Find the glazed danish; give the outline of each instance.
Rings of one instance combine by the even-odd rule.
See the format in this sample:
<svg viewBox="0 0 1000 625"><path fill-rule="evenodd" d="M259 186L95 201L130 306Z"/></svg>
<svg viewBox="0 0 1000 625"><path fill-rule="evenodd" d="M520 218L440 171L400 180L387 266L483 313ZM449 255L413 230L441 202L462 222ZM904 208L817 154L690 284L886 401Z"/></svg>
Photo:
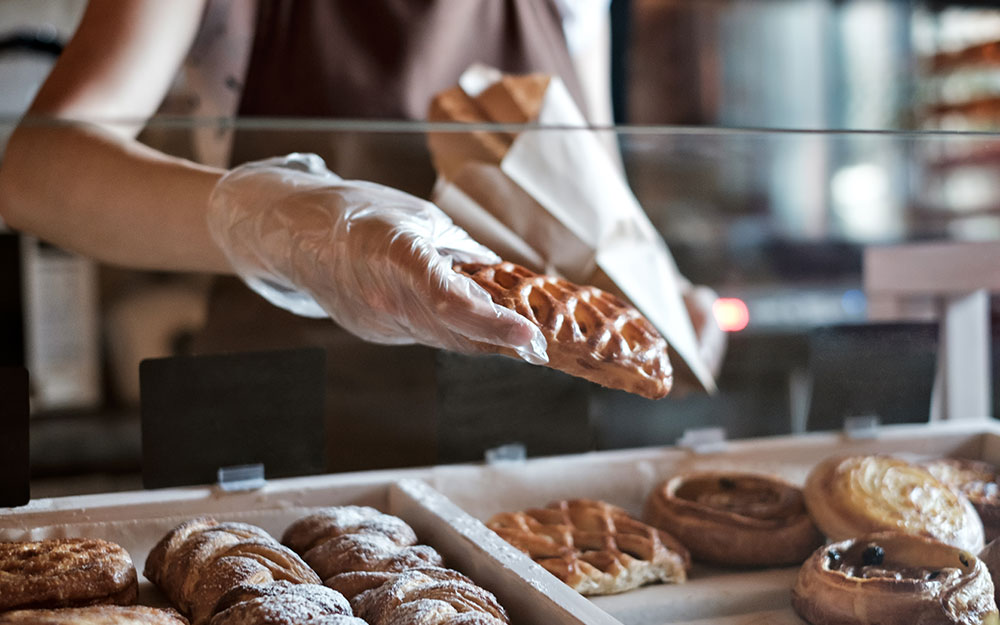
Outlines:
<svg viewBox="0 0 1000 625"><path fill-rule="evenodd" d="M665 481L655 488L647 499L645 517L650 524L676 537L690 552L694 560L725 566L776 566L802 563L823 541L823 537L808 516L800 488L776 477L746 473L718 472L701 472L678 475Z"/></svg>
<svg viewBox="0 0 1000 625"><path fill-rule="evenodd" d="M637 309L613 295L595 287L577 285L556 276L537 274L514 263L504 262L493 265L468 263L454 265L455 270L468 276L488 292L495 304L515 311L539 327L547 341L548 366L611 388L621 389L652 399L662 398L669 393L673 380L666 341L655 328Z"/></svg>
<svg viewBox="0 0 1000 625"><path fill-rule="evenodd" d="M144 574L157 585L178 609L191 618L194 625L203 625L213 616L217 602L228 591L242 584L264 584L277 580L285 580L295 583L321 583L320 578L292 551L279 543L261 528L243 523L221 522L208 518L197 518L181 524L170 531L154 547L147 558Z"/></svg>
<svg viewBox="0 0 1000 625"><path fill-rule="evenodd" d="M985 540L989 542L1000 536L1000 474L995 466L985 462L963 459L943 458L924 463L925 467L937 478L944 483L956 489L968 498L978 514L984 526Z"/></svg>
<svg viewBox="0 0 1000 625"><path fill-rule="evenodd" d="M831 540L840 540L881 531L897 531L930 537L975 554L982 549L984 540L983 525L968 499L936 479L927 469L898 458L880 455L867 456L835 457L823 461L810 472L804 488L806 506L816 525Z"/></svg>
<svg viewBox="0 0 1000 625"><path fill-rule="evenodd" d="M975 625L1000 623L993 594L993 585L985 564L970 553L927 537L890 532L870 535L827 545L817 550L801 567L792 594L792 605L798 614L813 625L912 625L918 623Z"/></svg>
<svg viewBox="0 0 1000 625"><path fill-rule="evenodd" d="M525 553L558 578L582 594L589 595L618 593L654 582L684 582L690 563L690 553L672 536L631 517L622 509L602 501L577 499L554 502L544 509L531 509L520 512L496 514L487 522L487 526L508 542Z"/></svg>
<svg viewBox="0 0 1000 625"><path fill-rule="evenodd" d="M24 542L0 542L0 611L21 608L55 608L107 604L129 605L135 602L138 591L137 574L130 555L120 545L103 540L86 538L66 538Z"/></svg>

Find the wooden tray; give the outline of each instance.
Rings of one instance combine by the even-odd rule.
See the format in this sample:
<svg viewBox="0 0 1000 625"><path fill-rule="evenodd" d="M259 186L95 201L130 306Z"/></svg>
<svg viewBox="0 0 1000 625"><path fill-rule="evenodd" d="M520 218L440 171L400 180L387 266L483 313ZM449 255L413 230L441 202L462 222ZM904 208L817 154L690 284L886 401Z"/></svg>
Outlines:
<svg viewBox="0 0 1000 625"><path fill-rule="evenodd" d="M253 492L230 493L211 488L188 488L40 500L23 509L0 509L0 541L82 536L102 538L119 543L131 553L141 578L139 603L153 606L167 605L163 595L141 575L149 550L169 529L184 520L201 515L256 524L278 538L291 522L321 507L336 505L368 505L402 518L414 528L421 542L435 547L449 564L494 593L510 614L513 623L535 623L620 625L617 621L547 573L427 485L413 477L399 479L399 473L377 472L274 481Z"/></svg>
<svg viewBox="0 0 1000 625"><path fill-rule="evenodd" d="M755 570L725 570L696 565L686 584L649 586L629 593L586 599L577 594L484 527L481 522L496 512L543 506L551 500L578 497L600 498L640 515L648 493L661 481L683 470L728 469L774 473L801 485L810 468L829 455L887 453L916 460L944 456L972 458L1000 464L1000 428L993 420L884 427L869 438L852 438L836 432L731 442L711 454L680 448L652 448L563 456L487 466L465 465L319 476L274 481L253 492L229 493L205 487L36 500L24 508L0 510L0 540L66 536L94 536L118 541L130 550L140 572L149 549L170 527L185 519L204 514L256 524L278 537L291 521L323 505L366 504L401 517L413 526L422 541L437 548L451 565L495 593L517 623L580 623L596 625L709 625L803 624L790 608L790 592L798 567ZM151 603L163 599L147 584L141 597Z"/></svg>
<svg viewBox="0 0 1000 625"><path fill-rule="evenodd" d="M534 460L519 464L483 467L477 480L471 484L461 476L446 474L429 477L430 485L473 516L484 521L497 512L543 506L551 500L579 497L597 498L616 504L640 517L647 496L656 485L668 477L687 470L732 469L777 474L801 486L811 467L830 455L885 453L916 460L945 456L979 459L1000 465L1000 427L993 420L987 421L891 426L877 429L872 438L851 438L841 433L823 433L758 439L728 443L723 450L704 454L679 448L627 450ZM696 564L686 584L651 586L626 593L591 598L591 602L626 625L698 624L747 625L760 623L803 624L790 607L790 593L799 567L748 570L726 570Z"/></svg>

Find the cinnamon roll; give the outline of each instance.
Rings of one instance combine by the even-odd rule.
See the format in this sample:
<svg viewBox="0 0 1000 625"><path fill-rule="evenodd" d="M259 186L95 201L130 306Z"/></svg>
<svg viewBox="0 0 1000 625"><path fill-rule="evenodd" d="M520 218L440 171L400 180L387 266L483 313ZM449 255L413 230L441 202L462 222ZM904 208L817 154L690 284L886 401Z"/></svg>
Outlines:
<svg viewBox="0 0 1000 625"><path fill-rule="evenodd" d="M821 531L832 540L841 540L879 531L897 531L934 538L972 553L978 553L984 545L983 525L968 499L934 477L927 469L898 458L881 455L830 458L817 465L808 476L804 489L805 503L812 518Z"/></svg>
<svg viewBox="0 0 1000 625"><path fill-rule="evenodd" d="M910 625L924 623L967 625L1000 623L993 594L993 584L983 562L968 552L930 538L895 532L868 535L827 545L815 551L801 568L792 592L792 604L798 615L813 625Z"/></svg>
<svg viewBox="0 0 1000 625"><path fill-rule="evenodd" d="M823 537L810 519L799 488L776 477L746 473L718 472L704 472L678 475L660 484L647 499L645 517L650 524L671 534L686 546L695 560L726 566L776 566L802 563L823 541Z"/></svg>

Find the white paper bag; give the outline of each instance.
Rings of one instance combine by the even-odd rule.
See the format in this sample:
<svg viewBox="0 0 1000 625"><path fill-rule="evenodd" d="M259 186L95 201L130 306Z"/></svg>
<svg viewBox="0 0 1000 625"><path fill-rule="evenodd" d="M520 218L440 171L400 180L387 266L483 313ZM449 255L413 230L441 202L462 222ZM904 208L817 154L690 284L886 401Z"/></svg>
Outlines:
<svg viewBox="0 0 1000 625"><path fill-rule="evenodd" d="M596 131L586 130L587 124L562 81L552 77L545 92L538 123L546 128L520 130L498 164L471 159L439 176L432 199L475 239L492 249L502 257L539 272L556 273L578 283L591 284L620 295L639 309L658 329L673 349L675 374L690 379L711 393L716 390L712 373L700 357L695 332L681 295L684 282L666 245L649 220ZM472 98L500 79L498 70L475 65L462 75L459 85ZM442 162L441 151L446 142L430 142L437 162Z"/></svg>

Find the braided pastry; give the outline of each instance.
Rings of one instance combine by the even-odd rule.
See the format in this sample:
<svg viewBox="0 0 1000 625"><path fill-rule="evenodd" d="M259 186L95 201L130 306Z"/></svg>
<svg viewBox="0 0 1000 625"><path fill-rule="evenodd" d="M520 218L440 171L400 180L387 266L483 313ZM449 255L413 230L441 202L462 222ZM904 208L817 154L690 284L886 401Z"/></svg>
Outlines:
<svg viewBox="0 0 1000 625"><path fill-rule="evenodd" d="M536 562L582 594L589 595L618 593L654 582L684 582L690 562L688 551L670 535L630 517L623 509L601 501L578 499L553 502L548 508L497 514L486 525L511 544L533 558Z"/></svg>
<svg viewBox="0 0 1000 625"><path fill-rule="evenodd" d="M456 571L438 567L431 567L400 572L379 586L362 592L353 599L352 604L357 615L374 625L504 625L509 622L505 610L497 602L493 595Z"/></svg>
<svg viewBox="0 0 1000 625"><path fill-rule="evenodd" d="M364 621L353 616L350 604L342 594L325 586L314 584L295 584L285 581L277 581L267 584L246 584L237 586L225 594L218 602L210 625L367 625Z"/></svg>
<svg viewBox="0 0 1000 625"><path fill-rule="evenodd" d="M351 571L401 571L413 568L442 565L442 558L432 547L416 544L417 538L412 529L400 519L368 507L346 506L326 510L295 521L284 533L283 542L299 554L325 580L340 573Z"/></svg>
<svg viewBox="0 0 1000 625"><path fill-rule="evenodd" d="M323 577L326 585L344 594L350 601L356 615L375 625L503 625L509 622L505 612L490 592L476 585L461 573L443 567L440 555L429 546L416 544L417 538L412 529L402 520L369 507L346 506L328 509L296 521L284 533L283 542L302 555Z"/></svg>
<svg viewBox="0 0 1000 625"><path fill-rule="evenodd" d="M173 625L188 625L187 620L173 609L162 609L144 606L92 605L91 606L70 608L19 610L0 614L0 625Z"/></svg>
<svg viewBox="0 0 1000 625"><path fill-rule="evenodd" d="M18 608L53 608L108 604L128 605L135 602L138 590L137 574L130 556L121 546L104 540L84 538L68 538L26 542L0 542L0 611Z"/></svg>
<svg viewBox="0 0 1000 625"><path fill-rule="evenodd" d="M209 518L198 518L181 524L169 532L150 552L144 571L146 577L159 587L181 612L190 617L194 625L203 625L212 617L217 602L229 590L241 584L262 584L277 580L286 580L296 583L320 583L320 579L294 552L279 543L262 529L248 524L227 522L221 523Z"/></svg>
<svg viewBox="0 0 1000 625"><path fill-rule="evenodd" d="M611 388L621 389L657 400L667 395L672 385L672 368L669 361L667 342L656 329L638 310L611 294L592 286L580 286L554 276L536 274L509 261L494 265L463 263L454 265L454 270L468 276L487 291L496 304L515 311L539 327L547 341L548 366Z"/></svg>

